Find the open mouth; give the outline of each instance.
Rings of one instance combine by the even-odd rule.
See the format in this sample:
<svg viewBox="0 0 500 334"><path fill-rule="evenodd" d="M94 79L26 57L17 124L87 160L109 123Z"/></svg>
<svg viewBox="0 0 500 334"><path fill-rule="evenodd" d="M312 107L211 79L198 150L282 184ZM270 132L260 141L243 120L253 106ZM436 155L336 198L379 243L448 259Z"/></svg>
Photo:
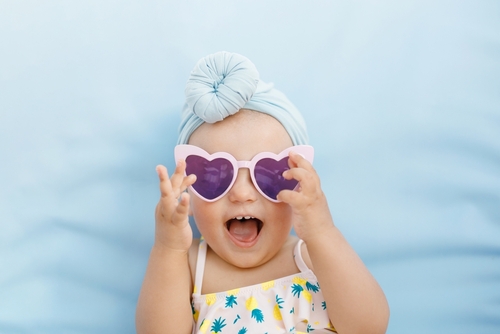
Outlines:
<svg viewBox="0 0 500 334"><path fill-rule="evenodd" d="M226 222L226 226L230 234L235 240L243 243L247 243L251 242L255 240L259 234L263 226L263 222L259 219L255 217L251 216L238 216L234 217Z"/></svg>

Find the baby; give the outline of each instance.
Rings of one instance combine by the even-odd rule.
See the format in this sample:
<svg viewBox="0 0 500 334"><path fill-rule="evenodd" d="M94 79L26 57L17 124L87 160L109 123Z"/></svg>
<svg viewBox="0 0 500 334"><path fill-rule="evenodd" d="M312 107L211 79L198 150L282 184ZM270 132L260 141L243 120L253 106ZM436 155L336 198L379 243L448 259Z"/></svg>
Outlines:
<svg viewBox="0 0 500 334"><path fill-rule="evenodd" d="M306 126L300 113L280 91L261 81L254 65L246 58L237 54L220 52L201 59L192 72L186 88L186 99L178 143L175 149L176 169L169 179L166 167L158 166L161 197L156 209L155 239L137 306L136 325L138 333L232 333L236 334L271 333L385 333L390 312L383 291L334 224L317 174L312 165L314 150L307 143ZM187 215L192 215L202 236L201 240L194 239ZM297 236L290 235L293 227Z"/></svg>

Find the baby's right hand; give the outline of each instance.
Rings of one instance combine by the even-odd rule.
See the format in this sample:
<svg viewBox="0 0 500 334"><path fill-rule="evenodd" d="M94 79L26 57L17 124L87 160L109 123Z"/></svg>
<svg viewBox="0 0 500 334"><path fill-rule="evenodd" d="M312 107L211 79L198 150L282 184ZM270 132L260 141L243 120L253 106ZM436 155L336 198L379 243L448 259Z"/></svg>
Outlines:
<svg viewBox="0 0 500 334"><path fill-rule="evenodd" d="M180 251L187 251L191 245L193 236L191 228L188 221L189 205L189 194L184 191L197 180L195 175L185 176L185 161L179 161L171 178L169 179L166 167L160 165L156 167L160 182L161 197L156 207L155 216L156 223L155 238L155 247L162 247L173 250Z"/></svg>

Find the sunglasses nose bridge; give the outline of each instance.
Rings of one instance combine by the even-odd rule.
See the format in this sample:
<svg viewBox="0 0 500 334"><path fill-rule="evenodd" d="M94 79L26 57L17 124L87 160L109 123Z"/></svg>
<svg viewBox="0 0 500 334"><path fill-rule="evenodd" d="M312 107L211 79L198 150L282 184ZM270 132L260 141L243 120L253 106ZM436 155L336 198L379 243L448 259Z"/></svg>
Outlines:
<svg viewBox="0 0 500 334"><path fill-rule="evenodd" d="M235 183L237 178L241 177L239 172L240 170L240 169L244 168L248 169L248 176L251 183L252 176L251 178L252 168L251 166L252 162L250 161L238 161L236 162L237 166L237 170L235 174Z"/></svg>
<svg viewBox="0 0 500 334"><path fill-rule="evenodd" d="M255 187L251 173L252 166L251 161L237 161L236 163L238 170L235 174L234 182L229 192L229 196L230 200L235 202L252 201L256 200L256 195L257 191ZM243 168L248 169L248 172L241 171L239 170Z"/></svg>
<svg viewBox="0 0 500 334"><path fill-rule="evenodd" d="M238 169L245 168L246 168L250 169L251 165L251 161L237 161L237 165Z"/></svg>
<svg viewBox="0 0 500 334"><path fill-rule="evenodd" d="M252 165L252 161L237 161L236 163L238 168L235 174L235 181L239 174L240 169L244 168L248 169L248 174L250 182L253 183L253 178L251 174L252 174L253 170Z"/></svg>

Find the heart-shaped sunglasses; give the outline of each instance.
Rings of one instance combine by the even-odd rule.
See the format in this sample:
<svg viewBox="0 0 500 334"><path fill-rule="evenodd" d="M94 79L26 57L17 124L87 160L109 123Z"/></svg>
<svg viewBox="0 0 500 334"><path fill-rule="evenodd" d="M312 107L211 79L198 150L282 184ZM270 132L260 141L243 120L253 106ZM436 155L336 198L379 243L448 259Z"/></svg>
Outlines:
<svg viewBox="0 0 500 334"><path fill-rule="evenodd" d="M231 154L224 152L218 152L211 154L196 146L190 145L176 145L174 152L176 161L182 160L186 160L186 175L194 174L197 178L195 182L190 188L198 197L208 202L212 202L217 200L224 196L232 187L237 177L237 171L241 168L249 168L252 181L258 191L265 197L271 201L278 202L277 196L280 191L285 189L293 190L298 186L298 181L293 179L287 180L282 176L283 172L289 169L288 162L288 155L290 151L300 154L311 163L313 162L314 150L312 146L306 145L301 145L289 147L278 154L267 152L260 153L253 157L251 161L237 161Z"/></svg>

